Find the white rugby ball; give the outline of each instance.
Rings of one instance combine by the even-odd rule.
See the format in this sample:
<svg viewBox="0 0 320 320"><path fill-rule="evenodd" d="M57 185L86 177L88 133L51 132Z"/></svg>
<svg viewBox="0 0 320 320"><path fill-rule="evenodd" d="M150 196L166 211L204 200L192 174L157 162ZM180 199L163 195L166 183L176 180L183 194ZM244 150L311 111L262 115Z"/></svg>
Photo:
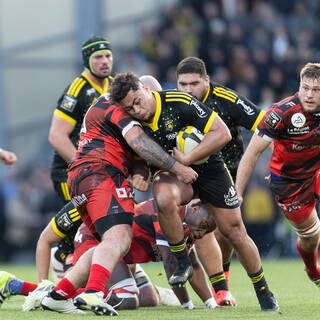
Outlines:
<svg viewBox="0 0 320 320"><path fill-rule="evenodd" d="M204 136L201 131L200 131L196 128L192 126L188 126L183 128L178 132L178 134L176 138L176 145L177 147L182 153L187 154L189 153L200 143ZM197 165L201 164L205 162L209 159L209 155L208 157L199 160L193 163Z"/></svg>

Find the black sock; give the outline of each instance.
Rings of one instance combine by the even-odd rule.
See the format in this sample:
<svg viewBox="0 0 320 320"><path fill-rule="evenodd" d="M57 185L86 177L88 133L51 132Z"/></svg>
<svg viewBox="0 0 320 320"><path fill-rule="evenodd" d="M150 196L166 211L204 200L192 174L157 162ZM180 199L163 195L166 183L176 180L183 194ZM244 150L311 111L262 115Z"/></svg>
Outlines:
<svg viewBox="0 0 320 320"><path fill-rule="evenodd" d="M230 260L229 262L223 263L223 268L224 272L225 272L229 271L231 262Z"/></svg>
<svg viewBox="0 0 320 320"><path fill-rule="evenodd" d="M57 293L55 290L52 290L49 294L51 298L53 298L55 300L66 300L66 298Z"/></svg>
<svg viewBox="0 0 320 320"><path fill-rule="evenodd" d="M254 286L254 288L257 294L262 293L269 292L269 290L264 274L262 267L261 268L257 273L250 275L249 276Z"/></svg>
<svg viewBox="0 0 320 320"><path fill-rule="evenodd" d="M211 283L213 288L216 293L221 290L228 290L228 288L225 275L224 272L220 272L213 275L209 276L209 279Z"/></svg>
<svg viewBox="0 0 320 320"><path fill-rule="evenodd" d="M184 239L182 239L182 240L175 244L168 244L170 245L170 249L171 251L178 261L179 264L188 265L192 264L191 263L186 247L186 243Z"/></svg>

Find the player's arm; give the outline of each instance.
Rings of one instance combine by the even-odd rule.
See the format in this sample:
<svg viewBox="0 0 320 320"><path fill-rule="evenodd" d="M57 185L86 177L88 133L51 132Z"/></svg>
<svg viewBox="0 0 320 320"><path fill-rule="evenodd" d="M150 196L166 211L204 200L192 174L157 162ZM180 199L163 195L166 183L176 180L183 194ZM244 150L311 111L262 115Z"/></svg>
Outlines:
<svg viewBox="0 0 320 320"><path fill-rule="evenodd" d="M69 163L72 159L76 152L76 149L69 137L74 129L76 121L70 117L65 115L65 119L61 117L56 113L63 115L63 113L57 109L53 116L49 132L49 141L53 147L64 160Z"/></svg>
<svg viewBox="0 0 320 320"><path fill-rule="evenodd" d="M143 159L139 158L135 158L133 169L132 178L132 186L136 189L143 192L148 190L150 173L149 168L148 168L146 163Z"/></svg>
<svg viewBox="0 0 320 320"><path fill-rule="evenodd" d="M36 252L36 264L38 276L38 282L48 278L50 262L51 252L51 248L53 244L61 240L66 236L61 233L59 236L54 230L52 224L52 219L46 227L42 232L37 243Z"/></svg>
<svg viewBox="0 0 320 320"><path fill-rule="evenodd" d="M167 279L169 279L175 270L177 266L177 261L176 259L171 252L169 247L168 246L158 245L163 262L164 268L166 273ZM189 303L190 300L192 307L193 305L190 298L186 288L187 287L184 286L180 287L172 288L175 294L179 300L181 304L181 305L185 305Z"/></svg>
<svg viewBox="0 0 320 320"><path fill-rule="evenodd" d="M205 126L203 131L205 135L200 144L189 153L185 155L176 148L174 148L173 156L179 161L186 165L189 165L195 162L208 156L213 154L218 151L228 143L232 139L230 132L228 128L221 118L214 112L212 112Z"/></svg>
<svg viewBox="0 0 320 320"><path fill-rule="evenodd" d="M236 182L236 188L240 202L242 201L242 197L243 193L254 170L257 162L259 158L266 148L270 146L272 140L266 140L255 133L252 137L248 146L245 152L240 161L237 173Z"/></svg>
<svg viewBox="0 0 320 320"><path fill-rule="evenodd" d="M198 176L196 172L191 168L184 165L180 163L173 158L166 152L153 140L146 135L141 127L142 126L134 125L123 135L125 139L129 145L138 155L144 159L149 163L154 166L171 172L175 174L179 180L187 184L194 182Z"/></svg>

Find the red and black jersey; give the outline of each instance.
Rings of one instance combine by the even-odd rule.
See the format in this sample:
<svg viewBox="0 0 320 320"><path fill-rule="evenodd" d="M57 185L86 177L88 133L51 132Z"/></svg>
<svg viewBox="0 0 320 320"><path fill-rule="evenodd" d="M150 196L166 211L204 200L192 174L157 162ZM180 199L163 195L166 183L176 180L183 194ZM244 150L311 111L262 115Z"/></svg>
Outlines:
<svg viewBox="0 0 320 320"><path fill-rule="evenodd" d="M126 263L144 263L152 261L161 261L162 259L158 246L169 246L167 241L165 239L159 225L158 218L157 208L154 200L149 200L138 204L135 207L136 212L134 217L132 241L130 249L126 256L123 258ZM98 243L95 236L91 233L85 224L82 224L79 228L74 240L74 245L75 249L74 256L74 263L79 259L82 254L90 248L96 246ZM181 220L184 219L186 211L186 206L180 206L179 213ZM184 223L185 234L186 238L189 234L189 230Z"/></svg>
<svg viewBox="0 0 320 320"><path fill-rule="evenodd" d="M312 177L320 167L320 113L313 113L305 112L302 107L297 92L295 95L287 98L271 106L259 124L257 130L258 135L269 141L274 141L274 149L269 166L273 177L283 179L296 180L307 179Z"/></svg>
<svg viewBox="0 0 320 320"><path fill-rule="evenodd" d="M158 246L169 246L160 228L156 204L154 200L148 200L135 206L136 213L135 213L133 225L133 236L130 250L124 258L126 263L143 263L151 261L160 261L162 260ZM182 221L184 219L185 215L186 206L180 206L179 214Z"/></svg>
<svg viewBox="0 0 320 320"><path fill-rule="evenodd" d="M122 106L113 103L107 100L105 96L101 96L89 109L85 116L81 130L80 139L77 152L69 167L70 170L82 164L101 163L117 168L127 177L132 167L133 155L133 151L128 145L123 137L134 125L141 125L124 110Z"/></svg>
<svg viewBox="0 0 320 320"><path fill-rule="evenodd" d="M111 77L107 77L105 83L104 88L101 88L93 82L90 79L84 71L80 76L75 79L71 84L67 86L63 93L58 100L57 106L54 112L55 115L63 119L75 127L74 128L69 137L76 148L77 146L80 135L80 131L83 119L88 109L96 100L99 96L107 92L112 79ZM55 150L52 166L52 175L60 177L60 179L67 179L67 172L68 164Z"/></svg>

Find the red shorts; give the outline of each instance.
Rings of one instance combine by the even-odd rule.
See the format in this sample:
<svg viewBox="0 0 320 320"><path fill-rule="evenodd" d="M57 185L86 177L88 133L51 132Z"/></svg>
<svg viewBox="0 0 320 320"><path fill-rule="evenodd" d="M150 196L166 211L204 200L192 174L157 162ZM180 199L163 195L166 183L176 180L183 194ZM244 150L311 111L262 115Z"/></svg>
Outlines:
<svg viewBox="0 0 320 320"><path fill-rule="evenodd" d="M68 172L68 186L72 197L86 197L88 202L78 208L82 219L92 233L98 232L100 236L111 227L118 224L132 224L134 211L134 202L132 190L125 176L121 171L114 167L101 164L89 165L78 167Z"/></svg>
<svg viewBox="0 0 320 320"><path fill-rule="evenodd" d="M315 206L317 198L319 198L320 192L320 168L311 179L306 179L299 182L291 182L287 180L279 180L271 177L270 182L270 187L275 196L275 200L288 219L293 222L298 223L305 221L310 215L312 211Z"/></svg>

